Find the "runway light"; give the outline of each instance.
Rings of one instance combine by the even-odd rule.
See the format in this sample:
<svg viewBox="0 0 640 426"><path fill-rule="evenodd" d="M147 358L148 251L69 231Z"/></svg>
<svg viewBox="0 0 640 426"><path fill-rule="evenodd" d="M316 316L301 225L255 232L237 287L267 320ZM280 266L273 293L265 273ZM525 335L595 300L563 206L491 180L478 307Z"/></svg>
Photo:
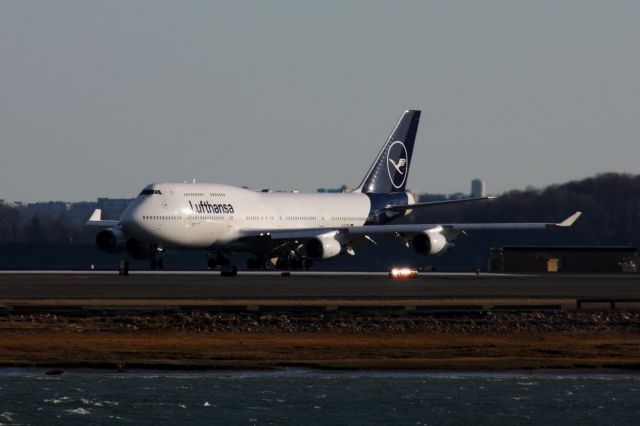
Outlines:
<svg viewBox="0 0 640 426"><path fill-rule="evenodd" d="M417 276L417 271L418 270L405 267L401 267L403 268L392 268L389 273L389 277L393 279L409 279L416 278Z"/></svg>

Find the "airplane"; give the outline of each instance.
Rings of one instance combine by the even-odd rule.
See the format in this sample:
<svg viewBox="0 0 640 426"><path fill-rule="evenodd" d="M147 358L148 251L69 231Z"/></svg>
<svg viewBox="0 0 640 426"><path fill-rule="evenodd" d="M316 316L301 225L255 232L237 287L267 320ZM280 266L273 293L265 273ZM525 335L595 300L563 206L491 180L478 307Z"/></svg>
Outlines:
<svg viewBox="0 0 640 426"><path fill-rule="evenodd" d="M133 259L149 259L153 269L164 267L163 253L168 249L203 249L209 252L207 266L212 269L231 265L231 254L241 252L253 253L246 264L249 269L275 268L280 269L309 269L314 261L330 259L342 254L354 255L358 244L375 244L379 235L392 236L423 255L440 255L452 247L455 239L465 231L509 229L538 229L571 227L582 213L578 211L559 223L475 223L393 224L397 219L409 215L413 210L446 204L487 200L493 197L482 197L419 203L405 189L421 112L417 110L407 110L402 115L358 187L352 191L340 193L311 193L260 191L216 183L156 183L146 186L123 212L119 220L102 220L100 208L94 211L85 225L103 228L96 236L96 244L103 251L109 253L125 253Z"/></svg>

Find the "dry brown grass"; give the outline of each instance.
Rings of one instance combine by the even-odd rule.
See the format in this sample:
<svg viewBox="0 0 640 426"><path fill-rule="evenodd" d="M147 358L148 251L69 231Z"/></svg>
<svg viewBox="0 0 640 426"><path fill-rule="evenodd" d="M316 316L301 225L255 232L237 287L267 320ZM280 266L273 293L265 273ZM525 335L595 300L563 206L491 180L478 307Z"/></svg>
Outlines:
<svg viewBox="0 0 640 426"><path fill-rule="evenodd" d="M406 333L350 334L326 332L310 333L261 332L209 333L149 331L131 330L113 333L86 331L23 330L0 330L0 363L5 365L120 366L231 368L274 368L284 366L303 366L327 368L464 369L592 368L637 368L640 364L640 336L636 334L612 333L608 334L584 333L573 335L548 333L499 335L491 334L474 335L459 333Z"/></svg>

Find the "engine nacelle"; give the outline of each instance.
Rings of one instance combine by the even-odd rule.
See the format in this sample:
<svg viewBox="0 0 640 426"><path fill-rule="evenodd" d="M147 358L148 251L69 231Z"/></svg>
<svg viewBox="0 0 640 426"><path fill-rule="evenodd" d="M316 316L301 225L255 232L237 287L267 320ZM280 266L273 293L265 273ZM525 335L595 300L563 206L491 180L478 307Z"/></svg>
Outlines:
<svg viewBox="0 0 640 426"><path fill-rule="evenodd" d="M405 193L407 197L407 204L414 204L415 202L415 198L412 193L408 192L405 192ZM408 216L414 210L410 209L406 209L403 214L404 216Z"/></svg>
<svg viewBox="0 0 640 426"><path fill-rule="evenodd" d="M412 241L412 245L415 251L421 254L430 255L438 255L444 253L450 245L447 239L442 233L435 231L424 231L415 236Z"/></svg>
<svg viewBox="0 0 640 426"><path fill-rule="evenodd" d="M126 236L123 231L119 228L110 228L100 231L96 236L96 244L98 248L104 252L109 253L115 253L122 252L124 248L126 240Z"/></svg>
<svg viewBox="0 0 640 426"><path fill-rule="evenodd" d="M326 259L337 256L343 250L341 245L334 237L314 237L307 240L304 245L305 250L308 257L314 260Z"/></svg>
<svg viewBox="0 0 640 426"><path fill-rule="evenodd" d="M133 238L129 238L126 242L125 249L128 255L135 259L151 259L153 255L156 248L155 246L141 242Z"/></svg>

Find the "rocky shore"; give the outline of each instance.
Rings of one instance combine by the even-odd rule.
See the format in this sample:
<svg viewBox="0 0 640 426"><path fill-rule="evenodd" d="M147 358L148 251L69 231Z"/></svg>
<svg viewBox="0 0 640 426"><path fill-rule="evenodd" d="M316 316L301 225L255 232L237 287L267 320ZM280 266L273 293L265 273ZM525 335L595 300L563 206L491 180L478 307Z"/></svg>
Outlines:
<svg viewBox="0 0 640 426"><path fill-rule="evenodd" d="M500 334L523 333L572 333L601 332L640 333L640 311L565 311L543 312L489 312L474 314L395 315L301 314L269 313L214 314L194 311L167 314L76 317L50 314L8 315L0 318L0 330L39 330L88 332L134 330L149 331L154 330L204 332L313 332L327 331L341 333L427 332L436 333L496 333Z"/></svg>

